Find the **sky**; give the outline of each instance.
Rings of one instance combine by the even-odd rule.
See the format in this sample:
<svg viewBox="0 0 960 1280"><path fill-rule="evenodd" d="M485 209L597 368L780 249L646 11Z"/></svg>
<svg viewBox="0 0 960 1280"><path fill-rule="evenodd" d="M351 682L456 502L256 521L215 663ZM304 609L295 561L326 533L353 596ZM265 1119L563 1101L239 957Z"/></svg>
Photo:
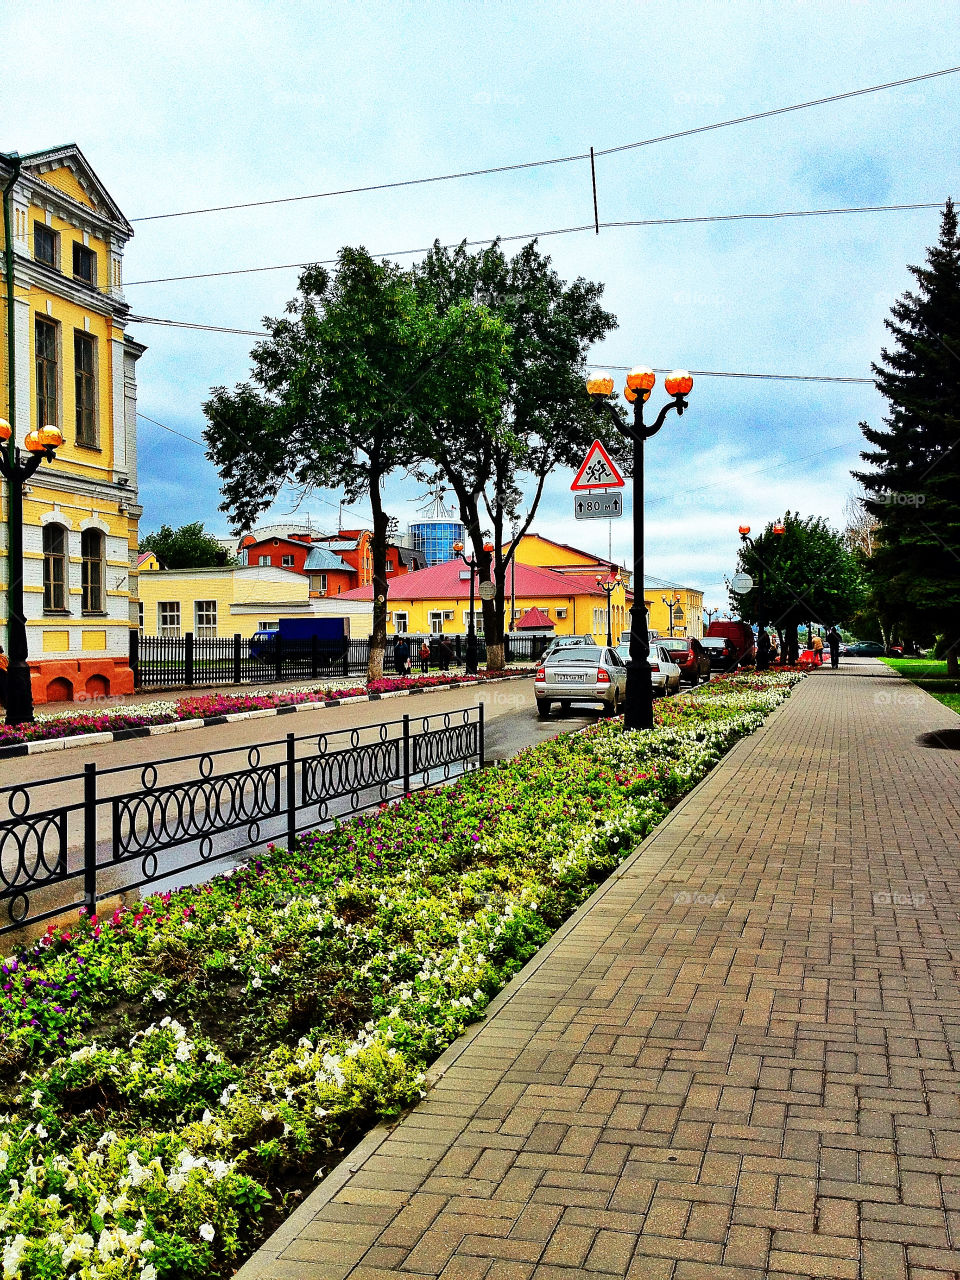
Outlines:
<svg viewBox="0 0 960 1280"><path fill-rule="evenodd" d="M346 243L381 254L588 224L593 216L589 160L400 188L174 218L153 215L391 182L601 150L960 64L960 7L930 0L673 0L669 3L389 2L332 5L305 0L47 2L41 52L33 0L5 0L0 15L5 61L0 149L24 152L75 141L136 230L124 261L126 298L134 314L255 331L296 292L296 268L160 283L138 281L329 259ZM884 319L938 233L939 212L928 209L789 219L591 230L540 239L560 276L600 281L619 325L591 355L597 367L642 365L710 371L867 378L885 340ZM600 222L930 202L960 194L960 74L597 158ZM672 415L646 451L646 567L649 574L705 590L705 605L726 607L742 522L758 529L788 509L841 525L863 441L857 423L881 421L885 406L872 385L698 376L682 421ZM131 323L128 331L149 347L138 367L141 531L201 518L210 532L228 534L216 472L199 445L210 387L246 381L253 337ZM622 520L573 523L569 470L551 474L533 528L546 535L631 563L630 503ZM340 494L317 491L291 517L292 496L283 493L267 519L297 518L334 529ZM417 485L401 476L386 485L386 505L404 528L422 501ZM370 523L362 502L349 520Z"/></svg>

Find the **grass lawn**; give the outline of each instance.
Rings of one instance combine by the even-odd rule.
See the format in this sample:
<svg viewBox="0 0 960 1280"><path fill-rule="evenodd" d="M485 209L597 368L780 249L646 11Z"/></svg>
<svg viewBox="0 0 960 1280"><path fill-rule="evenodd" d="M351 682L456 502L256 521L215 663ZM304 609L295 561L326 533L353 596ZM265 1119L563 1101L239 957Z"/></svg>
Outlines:
<svg viewBox="0 0 960 1280"><path fill-rule="evenodd" d="M43 942L14 950L0 965L0 1248L4 1280L198 1280L228 1276L363 1133L379 1120L396 1118L422 1097L425 1067L483 1011L494 995L736 741L757 728L802 675L773 672L724 677L690 694L658 703L654 731L628 734L617 719L547 742L442 789L421 792L311 835L205 884L151 897L109 918L50 928Z"/></svg>
<svg viewBox="0 0 960 1280"><path fill-rule="evenodd" d="M947 661L883 658L882 661L929 693L946 706L960 714L960 680L946 677Z"/></svg>

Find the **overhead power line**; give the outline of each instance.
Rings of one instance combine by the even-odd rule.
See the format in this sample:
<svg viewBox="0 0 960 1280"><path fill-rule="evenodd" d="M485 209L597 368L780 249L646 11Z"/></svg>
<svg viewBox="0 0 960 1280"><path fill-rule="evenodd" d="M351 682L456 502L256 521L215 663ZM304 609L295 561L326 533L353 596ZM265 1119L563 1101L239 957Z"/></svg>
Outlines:
<svg viewBox="0 0 960 1280"><path fill-rule="evenodd" d="M132 218L132 222L142 222L291 203L450 181L473 177L569 163L590 158L590 150L569 155L417 178L372 184L355 187L175 211ZM960 67L944 69L750 114L595 151L596 156L611 155L769 118L957 73Z"/></svg>
<svg viewBox="0 0 960 1280"><path fill-rule="evenodd" d="M823 375L803 375L690 369L691 373L699 377L708 377L829 383L850 383L873 384L873 378ZM131 322L152 324L195 331L204 331L254 337L262 339L270 337L264 330L256 331L232 327L218 326L131 314L127 319ZM627 371L631 366L608 365L604 368L619 371ZM666 374L672 371L666 368L655 368L655 372Z"/></svg>
<svg viewBox="0 0 960 1280"><path fill-rule="evenodd" d="M621 228L795 218L942 208L942 201L878 206L861 206L806 210L801 210L613 221L599 223L600 228ZM151 284L183 281L304 268L316 265L330 265L336 263L336 257L266 266L232 269L124 282L124 288ZM595 224L591 222L569 227L506 235L489 236L482 239L459 241L441 247L445 249L455 249L462 243L469 247L491 244L495 241L506 242L535 239L595 230ZM434 247L430 246L374 253L375 258L391 258L427 253Z"/></svg>

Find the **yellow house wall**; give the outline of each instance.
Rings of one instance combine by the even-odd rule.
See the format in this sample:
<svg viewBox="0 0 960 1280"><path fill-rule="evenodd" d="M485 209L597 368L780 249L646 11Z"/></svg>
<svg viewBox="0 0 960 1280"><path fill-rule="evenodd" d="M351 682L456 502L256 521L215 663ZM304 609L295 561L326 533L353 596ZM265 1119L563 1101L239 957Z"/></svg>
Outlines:
<svg viewBox="0 0 960 1280"><path fill-rule="evenodd" d="M195 630L195 603L213 600L217 601L217 632L220 637L238 634L249 638L256 632L259 621L278 616L279 606L293 602L306 603L309 599L309 583L307 578L297 574L288 575L291 580L273 581L229 570L193 573L160 570L143 574L139 581L139 593L143 608L143 635L158 635L159 603L177 602L180 606L181 634ZM262 605L262 616L230 612L233 604Z"/></svg>
<svg viewBox="0 0 960 1280"><path fill-rule="evenodd" d="M558 594L552 597L518 595L516 599L516 617L518 621L533 606L546 613L554 624L553 634L560 635L584 634L593 630L594 608L606 609L603 596L569 595ZM469 608L469 597L457 600L443 599L403 601L401 597L391 594L388 607L391 616L388 622L388 633L395 634L393 615L397 612L406 612L408 617L407 632L414 634L427 634L431 632L430 612L453 611L455 617L443 623L443 635L465 634L464 614ZM625 627L625 592L619 587L612 597L614 629L620 618L621 628ZM511 600L508 590L506 603L507 619L509 624ZM557 609L566 611L566 617L558 617ZM480 603L478 598L475 605L479 613Z"/></svg>
<svg viewBox="0 0 960 1280"><path fill-rule="evenodd" d="M41 180L60 190L74 199L92 208L94 204L71 170L67 166L56 169L38 176Z"/></svg>

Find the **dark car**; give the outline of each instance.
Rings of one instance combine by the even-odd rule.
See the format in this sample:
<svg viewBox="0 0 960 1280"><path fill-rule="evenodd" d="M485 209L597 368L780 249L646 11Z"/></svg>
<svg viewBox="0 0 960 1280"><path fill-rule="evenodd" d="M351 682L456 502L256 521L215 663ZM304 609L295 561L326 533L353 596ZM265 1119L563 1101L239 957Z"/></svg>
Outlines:
<svg viewBox="0 0 960 1280"><path fill-rule="evenodd" d="M681 681L696 686L700 681L709 679L711 667L710 659L700 641L696 639L661 638L659 645L668 654L668 659L680 668Z"/></svg>
<svg viewBox="0 0 960 1280"><path fill-rule="evenodd" d="M881 657L885 656L886 652L884 645L878 642L859 642L846 647L846 656L862 656Z"/></svg>
<svg viewBox="0 0 960 1280"><path fill-rule="evenodd" d="M720 636L705 636L701 643L710 660L711 674L717 674L732 671L737 665L737 652L733 643L728 637Z"/></svg>

